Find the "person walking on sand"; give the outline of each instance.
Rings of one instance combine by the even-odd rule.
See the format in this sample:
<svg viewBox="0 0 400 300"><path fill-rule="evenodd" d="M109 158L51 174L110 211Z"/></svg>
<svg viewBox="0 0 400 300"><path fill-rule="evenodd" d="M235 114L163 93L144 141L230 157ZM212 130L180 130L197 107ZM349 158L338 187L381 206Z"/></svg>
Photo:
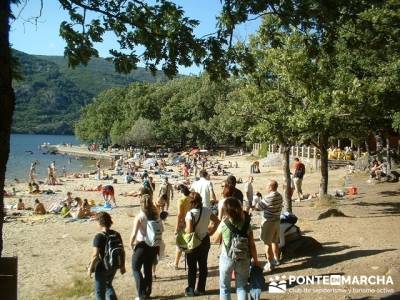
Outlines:
<svg viewBox="0 0 400 300"><path fill-rule="evenodd" d="M29 174L29 179L28 183L31 183L35 182L36 173L36 169L37 163L36 161L34 162L32 162L30 167Z"/></svg>
<svg viewBox="0 0 400 300"><path fill-rule="evenodd" d="M303 178L305 174L305 165L301 162L300 162L299 158L295 158L294 161L295 161L294 165L295 171L294 169L293 179L297 196L297 200L295 201L299 202L303 199L302 184Z"/></svg>
<svg viewBox="0 0 400 300"><path fill-rule="evenodd" d="M211 202L211 197L213 203L217 203L215 192L214 193L213 185L211 181L207 179L208 175L207 171L203 169L203 170L200 171L199 176L200 174L200 179L194 182L193 183L190 189L190 190L200 194L202 201L203 207L205 207L210 208L212 203Z"/></svg>
<svg viewBox="0 0 400 300"><path fill-rule="evenodd" d="M233 175L229 175L226 180L226 183L234 187L234 192L232 196L239 200L243 206L244 198L243 193L238 189L236 187L237 181L235 176Z"/></svg>
<svg viewBox="0 0 400 300"><path fill-rule="evenodd" d="M280 223L280 216L283 204L283 200L281 194L277 191L278 187L277 181L273 180L269 180L267 184L267 194L263 200L259 202L256 206L256 210L263 211L263 217L261 225L261 230L260 239L264 242L267 261L266 265L264 266L264 270L268 272L272 270L277 265L279 265L279 245Z"/></svg>
<svg viewBox="0 0 400 300"><path fill-rule="evenodd" d="M185 290L185 295L189 297L197 296L201 296L205 294L205 290L208 273L208 267L207 263L208 259L208 254L211 246L210 241L209 230L210 220L213 224L211 234L215 231L219 223L218 217L212 213L210 209L206 207L203 207L203 203L200 194L192 191L188 196L188 198L190 205L190 209L187 213L185 219L186 226L185 231L187 233L195 233L201 242L199 246L186 255L188 267L188 286ZM199 271L197 286L195 291L196 286L197 268Z"/></svg>
<svg viewBox="0 0 400 300"><path fill-rule="evenodd" d="M178 209L177 220L175 230L175 235L176 235L185 230L185 217L190 208L190 205L188 197L190 193L190 192L187 186L186 186L182 184L178 186L178 190L181 194L181 197L178 199L177 204ZM176 250L175 261L175 270L179 269L179 261L181 257L182 253L182 251L178 246Z"/></svg>
<svg viewBox="0 0 400 300"><path fill-rule="evenodd" d="M165 210L168 211L171 199L172 200L173 200L174 194L172 185L169 183L168 178L169 177L165 177L164 180L163 184L160 186L159 195L159 200L161 204L164 202L165 202L163 206L162 204L163 208L165 205Z"/></svg>
<svg viewBox="0 0 400 300"><path fill-rule="evenodd" d="M115 291L112 285L113 280L117 270L119 269L122 275L126 272L125 263L125 253L121 236L118 232L110 229L113 223L110 215L105 212L101 212L96 215L96 219L98 223L99 233L96 234L93 241L93 252L90 263L88 267L88 276L91 277L94 272L95 285L94 283L95 291L95 296L96 300L116 300L117 298ZM111 253L113 260L111 265L109 253Z"/></svg>
<svg viewBox="0 0 400 300"><path fill-rule="evenodd" d="M254 182L253 176L249 176L247 180L244 184L244 191L246 196L246 200L244 202L244 206L243 206L245 211L249 212L250 210L253 206L253 180Z"/></svg>
<svg viewBox="0 0 400 300"><path fill-rule="evenodd" d="M137 293L136 300L146 299L150 297L152 290L152 267L157 257L162 239L163 226L159 216L159 212L154 205L150 196L146 194L141 196L140 203L141 208L139 214L134 218L133 227L130 239L130 244L133 250L132 261L132 267Z"/></svg>
<svg viewBox="0 0 400 300"><path fill-rule="evenodd" d="M97 180L100 180L101 178L101 163L99 158L96 162L97 176Z"/></svg>
<svg viewBox="0 0 400 300"><path fill-rule="evenodd" d="M52 161L50 165L50 166L54 180L55 184L54 182L55 185L58 181L57 176L57 171L55 161Z"/></svg>
<svg viewBox="0 0 400 300"><path fill-rule="evenodd" d="M221 250L219 258L219 263L220 299L225 300L230 300L231 284L231 275L234 270L235 273L237 300L247 300L247 293L246 289L249 276L251 257L254 265L258 266L257 252L254 240L253 233L250 222L250 216L242 210L241 204L236 198L230 197L224 200L224 208L227 218L220 223L213 238L216 243L221 243Z"/></svg>

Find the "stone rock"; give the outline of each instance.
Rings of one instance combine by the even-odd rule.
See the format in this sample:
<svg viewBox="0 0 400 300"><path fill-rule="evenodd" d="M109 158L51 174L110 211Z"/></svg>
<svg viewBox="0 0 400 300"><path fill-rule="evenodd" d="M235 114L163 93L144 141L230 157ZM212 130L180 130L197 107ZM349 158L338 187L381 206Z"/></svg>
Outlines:
<svg viewBox="0 0 400 300"><path fill-rule="evenodd" d="M319 253L322 249L322 245L318 241L311 237L307 236L302 236L298 239L293 241L287 242L285 246L281 249L282 255L284 259L291 259L299 257L308 256L313 256Z"/></svg>
<svg viewBox="0 0 400 300"><path fill-rule="evenodd" d="M317 219L318 220L324 219L330 217L347 217L344 213L337 209L333 208L329 209L325 212L320 214Z"/></svg>

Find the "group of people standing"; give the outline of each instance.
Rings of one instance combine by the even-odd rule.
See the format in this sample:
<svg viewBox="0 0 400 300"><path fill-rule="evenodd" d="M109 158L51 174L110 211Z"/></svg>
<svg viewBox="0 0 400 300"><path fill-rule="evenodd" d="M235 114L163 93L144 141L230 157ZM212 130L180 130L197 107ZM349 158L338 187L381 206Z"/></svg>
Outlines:
<svg viewBox="0 0 400 300"><path fill-rule="evenodd" d="M190 234L199 241L195 248L188 251L176 246L175 269L179 269L179 263L184 251L188 271L187 285L184 291L186 296L200 296L206 294L206 285L208 273L208 255L212 243L219 244L221 249L219 257L219 273L220 299L230 299L232 275L235 279L237 295L239 300L247 299L247 286L251 267L260 267L251 222L250 210L262 210L263 218L260 237L265 246L265 252L267 261L263 270L270 271L279 264L279 228L282 205L282 197L278 191L278 183L273 180L267 182L267 195L261 200L253 203L252 187L253 177L249 177L245 185L245 196L236 186L236 178L231 175L225 180L222 198L218 201L207 171L203 169L199 173L200 179L193 182L191 186L180 184L176 188L179 192L177 203L178 214L175 229L175 235ZM161 241L164 228L161 211L165 208L159 203L159 199L153 201L153 190L144 184L140 191L140 211L133 221L133 229L128 242L132 249L132 270L137 292L136 300L147 299L151 295L153 278L155 267L166 245ZM125 254L121 236L116 232L110 229L112 223L110 215L105 212L101 212L97 216L100 232L96 236L93 242L94 249L91 263L88 270L89 274L95 273L95 289L96 299L117 299L112 285L112 281L117 270L125 274ZM110 260L107 253L111 251L116 253L112 247L116 247L121 251L114 268L104 268L104 260ZM168 180L164 180L158 198L167 194L168 204L164 205L168 211L169 200L173 198L173 190ZM111 235L118 241L111 245Z"/></svg>

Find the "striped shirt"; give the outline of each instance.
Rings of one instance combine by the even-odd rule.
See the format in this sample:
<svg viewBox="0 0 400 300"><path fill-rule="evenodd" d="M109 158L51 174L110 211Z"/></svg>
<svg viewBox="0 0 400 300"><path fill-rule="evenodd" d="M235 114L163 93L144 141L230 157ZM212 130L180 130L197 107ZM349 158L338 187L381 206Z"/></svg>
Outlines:
<svg viewBox="0 0 400 300"><path fill-rule="evenodd" d="M265 221L278 221L280 220L280 216L283 204L283 200L281 195L278 191L274 191L266 195L264 199L257 204L257 208L258 210L262 210L264 212L263 216Z"/></svg>

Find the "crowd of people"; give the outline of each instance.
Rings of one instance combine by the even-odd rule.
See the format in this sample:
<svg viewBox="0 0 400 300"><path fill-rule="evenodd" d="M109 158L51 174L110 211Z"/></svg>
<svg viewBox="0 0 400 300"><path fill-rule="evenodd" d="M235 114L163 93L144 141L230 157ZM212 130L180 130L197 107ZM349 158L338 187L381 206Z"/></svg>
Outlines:
<svg viewBox="0 0 400 300"><path fill-rule="evenodd" d="M265 272L270 272L280 264L281 218L283 199L278 190L278 183L274 179L266 182L265 197L253 190L253 176L249 176L244 183L244 194L237 186L237 178L231 174L224 179L222 197L217 197L207 169L200 167L199 177L190 182L185 174L191 171L183 169L184 180L174 185L165 176L156 194L154 182L146 171L141 174L141 185L140 190L130 195L140 197L140 210L138 215L134 218L132 232L129 238L129 245L132 250L132 270L137 293L136 299L146 299L151 296L153 279L156 275L156 267L165 250L163 239L163 233L166 229L164 222L167 217L171 202L174 198L174 191L178 191L176 224L174 230L176 241L175 270L180 269L180 263L183 253L187 267L187 285L183 292L188 297L204 295L207 291L208 255L212 244L220 245L219 270L220 299L231 299L231 278L236 280L236 292L238 300L247 299L249 291L248 280L252 269L260 269ZM111 229L112 222L111 217L107 212L99 212L96 218L99 225L99 232L93 240L93 255L88 271L89 277L94 273L96 299L117 299L112 284L115 274L119 269L122 274L126 272L125 263L126 257L121 234ZM259 236L265 247L265 263L261 263L258 259L251 219L256 212L260 210L262 217ZM294 178L297 178L296 189L301 198L301 184L305 171L305 166L297 159L295 163ZM256 293L253 299L259 299Z"/></svg>

